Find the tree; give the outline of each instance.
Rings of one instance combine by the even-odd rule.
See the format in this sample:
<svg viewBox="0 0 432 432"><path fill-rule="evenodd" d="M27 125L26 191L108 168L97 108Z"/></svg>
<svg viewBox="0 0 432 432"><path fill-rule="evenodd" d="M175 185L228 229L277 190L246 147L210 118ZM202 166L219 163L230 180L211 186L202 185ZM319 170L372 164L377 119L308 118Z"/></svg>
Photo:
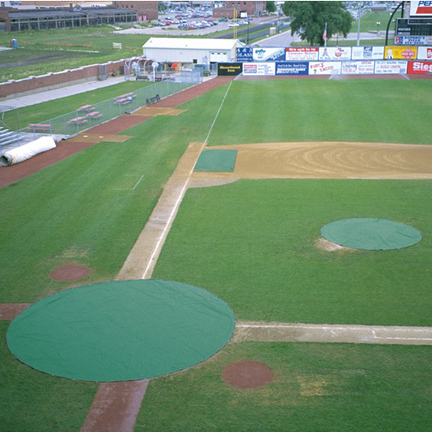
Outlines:
<svg viewBox="0 0 432 432"><path fill-rule="evenodd" d="M301 40L305 40L310 44L324 46L324 41L323 36L326 24L327 22L327 39L336 34L341 34L346 37L351 27L353 18L342 2L336 1L294 1L290 2L286 2L282 5L282 9L285 15L293 18L290 26L292 35L297 32L300 36Z"/></svg>
<svg viewBox="0 0 432 432"><path fill-rule="evenodd" d="M266 11L269 13L275 12L277 11L277 7L276 6L275 1L266 1Z"/></svg>

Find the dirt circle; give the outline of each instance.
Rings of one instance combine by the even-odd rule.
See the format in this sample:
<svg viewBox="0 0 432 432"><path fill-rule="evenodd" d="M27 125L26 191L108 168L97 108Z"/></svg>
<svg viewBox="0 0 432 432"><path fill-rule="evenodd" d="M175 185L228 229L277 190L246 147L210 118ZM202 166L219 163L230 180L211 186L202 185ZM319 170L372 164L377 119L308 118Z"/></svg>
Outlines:
<svg viewBox="0 0 432 432"><path fill-rule="evenodd" d="M58 267L50 274L50 278L57 281L74 281L82 279L88 276L90 269L84 266L70 263L70 264L63 265Z"/></svg>
<svg viewBox="0 0 432 432"><path fill-rule="evenodd" d="M222 373L222 377L225 382L234 388L242 390L260 387L270 383L273 379L274 375L272 370L268 366L263 363L254 361L247 360L233 363L225 367Z"/></svg>

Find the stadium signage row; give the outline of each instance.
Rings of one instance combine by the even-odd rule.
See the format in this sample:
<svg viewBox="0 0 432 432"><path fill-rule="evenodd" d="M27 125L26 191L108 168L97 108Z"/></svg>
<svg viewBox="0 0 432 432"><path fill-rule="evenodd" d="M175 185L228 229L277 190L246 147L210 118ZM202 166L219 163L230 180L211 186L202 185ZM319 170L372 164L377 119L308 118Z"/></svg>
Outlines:
<svg viewBox="0 0 432 432"><path fill-rule="evenodd" d="M432 59L432 46L393 45L394 46L342 47L299 47L277 48L261 48L243 47L237 49L237 61L242 62L267 62L290 61L337 61L360 60L382 60L386 59L393 60L428 60Z"/></svg>
<svg viewBox="0 0 432 432"><path fill-rule="evenodd" d="M372 74L432 74L432 61L414 61L392 60L385 60L379 61L371 60L369 61L353 61L303 62L268 62L264 63L256 62L252 62L242 63L243 67L242 72L244 76L263 76L286 75L323 75L344 74L349 75Z"/></svg>

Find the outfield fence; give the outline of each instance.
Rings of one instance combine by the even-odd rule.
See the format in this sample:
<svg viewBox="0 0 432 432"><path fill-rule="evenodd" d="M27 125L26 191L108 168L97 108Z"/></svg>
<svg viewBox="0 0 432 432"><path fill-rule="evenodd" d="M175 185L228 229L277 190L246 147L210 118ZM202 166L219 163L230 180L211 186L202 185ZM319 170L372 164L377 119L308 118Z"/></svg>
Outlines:
<svg viewBox="0 0 432 432"><path fill-rule="evenodd" d="M95 126L128 113L133 112L140 108L158 101L166 97L179 92L202 82L202 74L198 71L191 71L189 72L183 72L172 77L168 80L161 81L135 91L120 95L118 97L94 104L89 104L79 107L74 111L68 113L55 118L29 125L16 131L15 139L8 142L0 143L0 154L4 154L8 150L24 145L41 137L49 135L54 137L56 141L63 139L69 138Z"/></svg>

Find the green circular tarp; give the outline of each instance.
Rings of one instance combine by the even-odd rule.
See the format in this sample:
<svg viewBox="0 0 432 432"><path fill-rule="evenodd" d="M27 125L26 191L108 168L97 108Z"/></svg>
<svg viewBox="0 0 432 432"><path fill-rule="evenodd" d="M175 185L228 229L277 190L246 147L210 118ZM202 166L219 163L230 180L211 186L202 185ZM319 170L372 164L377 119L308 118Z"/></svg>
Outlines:
<svg viewBox="0 0 432 432"><path fill-rule="evenodd" d="M410 246L420 241L422 237L418 230L410 226L389 220L373 218L353 218L333 222L326 225L321 228L321 235L327 240L339 245L356 249L373 250L387 250L398 249Z"/></svg>
<svg viewBox="0 0 432 432"><path fill-rule="evenodd" d="M203 289L183 283L151 279L147 280L116 281L83 286L67 290L48 297L30 306L12 321L7 332L7 341L10 351L22 362L38 370L54 375L79 380L109 382L145 379L179 371L204 361L224 347L234 332L235 320L232 310L224 301Z"/></svg>

